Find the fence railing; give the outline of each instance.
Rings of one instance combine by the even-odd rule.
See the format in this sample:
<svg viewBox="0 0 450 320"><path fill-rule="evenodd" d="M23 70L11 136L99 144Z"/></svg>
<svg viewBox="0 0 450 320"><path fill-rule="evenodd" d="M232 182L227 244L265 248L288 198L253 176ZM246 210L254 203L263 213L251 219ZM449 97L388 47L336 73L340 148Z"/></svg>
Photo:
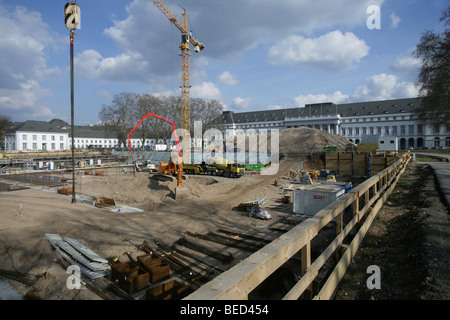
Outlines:
<svg viewBox="0 0 450 320"><path fill-rule="evenodd" d="M222 299L237 300L248 299L249 294L260 284L293 256L300 252L301 256L301 267L302 275L300 279L282 299L297 299L306 291L310 293L312 299L331 299L337 287L378 212L394 189L397 182L411 158L409 153L402 155L400 159L392 165L359 185L339 199L270 243L241 262L204 285L184 299L197 300L215 300ZM336 219L336 237L321 254L312 263L311 258L311 241L317 236L321 229L334 219ZM333 269L315 296L312 293L312 285L320 270L330 258L338 259ZM344 212L350 206L353 218L345 225L343 220ZM349 244L343 244L344 239L349 235L354 236Z"/></svg>

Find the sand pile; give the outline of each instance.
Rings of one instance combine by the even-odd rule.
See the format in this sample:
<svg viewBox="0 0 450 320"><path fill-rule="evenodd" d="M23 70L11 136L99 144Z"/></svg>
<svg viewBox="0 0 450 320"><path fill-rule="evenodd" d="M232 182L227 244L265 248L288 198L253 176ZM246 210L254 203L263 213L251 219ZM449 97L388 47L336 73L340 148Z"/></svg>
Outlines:
<svg viewBox="0 0 450 320"><path fill-rule="evenodd" d="M117 203L132 206L146 210L154 210L168 204L173 205L177 203L175 199L176 177L171 181L161 181L144 172L138 172L134 174L106 174L102 176L90 176L82 178L82 184L77 191L90 196L113 198ZM349 141L339 136L330 134L316 129L303 127L286 129L279 132L279 155L289 155L289 159L284 158L275 177L259 177L263 179L273 179L286 174L291 170L302 169L304 164L309 160L308 155L313 152L322 152L324 146L333 145L344 150ZM230 204L231 200L240 201L245 198L245 194L250 193L253 197L260 182L246 176L246 179L235 179L221 178L220 183L212 177L198 177L186 175L186 180L183 180L183 187L188 188L188 199L194 200L199 199L221 201ZM258 140L267 141L268 150L270 151L271 139L269 132L267 138L258 136ZM246 143L247 149L250 142L254 143L254 137L246 137Z"/></svg>
<svg viewBox="0 0 450 320"><path fill-rule="evenodd" d="M279 145L280 153L303 153L322 152L325 146L336 146L340 149L345 149L349 142L348 140L338 135L333 135L321 130L304 127L298 128L291 128L279 131Z"/></svg>
<svg viewBox="0 0 450 320"><path fill-rule="evenodd" d="M339 135L335 135L316 129L305 127L298 128L294 128L284 129L279 131L279 153L283 154L296 153L300 153L307 154L315 152L322 152L324 147L332 145L344 150L349 143L349 141ZM260 150L267 150L271 153L272 149L271 132L257 136L245 137L245 152ZM239 143L239 139L235 141Z"/></svg>

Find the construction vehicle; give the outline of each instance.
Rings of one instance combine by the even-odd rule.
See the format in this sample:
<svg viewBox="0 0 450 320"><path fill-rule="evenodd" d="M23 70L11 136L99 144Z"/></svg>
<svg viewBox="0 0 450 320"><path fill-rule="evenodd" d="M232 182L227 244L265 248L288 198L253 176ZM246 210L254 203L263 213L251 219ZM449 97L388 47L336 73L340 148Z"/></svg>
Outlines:
<svg viewBox="0 0 450 320"><path fill-rule="evenodd" d="M172 154L170 159L168 163L160 163L160 172L162 176L168 178L164 180L173 179L166 175L172 175L177 177L177 186L175 189L175 198L177 199L185 197L187 194L187 189L182 186L182 173L183 171L182 156L177 135L175 126L173 122L169 120L151 113L147 113L133 129L128 133L127 137L131 155L132 161L134 161L133 153L132 149L131 138L132 134L147 117L154 117L169 123L172 128L172 132L175 138L178 150L178 154Z"/></svg>
<svg viewBox="0 0 450 320"><path fill-rule="evenodd" d="M210 164L203 162L200 164L185 164L183 167L184 173L197 175L198 174L203 174L215 176L223 176L231 178L238 178L244 175L245 171L245 166L236 164L232 161L227 161L226 159L214 157L214 161Z"/></svg>
<svg viewBox="0 0 450 320"><path fill-rule="evenodd" d="M185 131L190 132L190 58L190 44L194 45L194 51L197 53L204 49L204 45L193 38L189 29L187 12L183 7L183 24L177 18L161 0L151 0L164 14L181 32L181 43L180 47L181 65L182 70L181 75L181 128L187 130ZM184 153L190 148L188 139L182 140Z"/></svg>

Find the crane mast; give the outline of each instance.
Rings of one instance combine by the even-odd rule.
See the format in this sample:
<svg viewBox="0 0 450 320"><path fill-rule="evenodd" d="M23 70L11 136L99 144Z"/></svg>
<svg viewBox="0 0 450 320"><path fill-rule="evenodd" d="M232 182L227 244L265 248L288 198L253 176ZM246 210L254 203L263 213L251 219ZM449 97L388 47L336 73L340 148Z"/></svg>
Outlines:
<svg viewBox="0 0 450 320"><path fill-rule="evenodd" d="M183 23L180 22L164 3L160 0L151 0L180 31L181 33L180 55L181 57L181 127L190 133L190 60L191 53L190 42L194 47L194 51L199 52L204 49L204 45L191 37L189 30L187 14L186 10L184 8L183 19ZM183 151L190 151L190 141L183 139L182 143Z"/></svg>

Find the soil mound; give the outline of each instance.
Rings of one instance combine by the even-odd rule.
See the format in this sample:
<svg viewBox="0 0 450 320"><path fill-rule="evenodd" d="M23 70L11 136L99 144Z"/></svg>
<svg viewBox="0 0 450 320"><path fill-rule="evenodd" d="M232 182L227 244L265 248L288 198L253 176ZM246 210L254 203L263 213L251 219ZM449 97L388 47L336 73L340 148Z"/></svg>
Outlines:
<svg viewBox="0 0 450 320"><path fill-rule="evenodd" d="M305 127L298 128L291 128L280 131L279 144L280 153L305 153L322 152L325 146L335 146L339 149L345 150L347 145L349 144L349 141L339 135L335 135L316 129Z"/></svg>
<svg viewBox="0 0 450 320"><path fill-rule="evenodd" d="M325 146L335 146L341 150L345 150L350 141L338 135L331 134L321 130L305 127L300 127L298 128L294 128L284 129L279 131L279 145L278 152L282 154L297 153L308 154L316 152L323 152ZM264 151L277 152L271 148L276 148L275 139L272 147L272 133L270 131L269 133L256 136L245 136L245 151L248 152ZM236 141L240 143L239 136Z"/></svg>

